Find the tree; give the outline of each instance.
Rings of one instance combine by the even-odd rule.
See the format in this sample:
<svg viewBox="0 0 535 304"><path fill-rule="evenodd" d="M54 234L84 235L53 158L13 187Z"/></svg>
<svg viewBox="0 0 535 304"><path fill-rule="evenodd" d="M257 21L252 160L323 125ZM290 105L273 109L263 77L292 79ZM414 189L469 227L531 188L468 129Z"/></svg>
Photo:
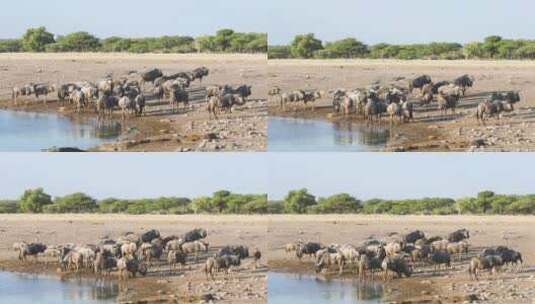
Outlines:
<svg viewBox="0 0 535 304"><path fill-rule="evenodd" d="M315 38L314 34L310 33L308 34L295 36L295 37L290 46L290 50L293 56L297 58L312 58L315 52L319 50L323 49L321 40Z"/></svg>
<svg viewBox="0 0 535 304"><path fill-rule="evenodd" d="M29 189L24 192L20 199L20 208L22 212L31 213L40 213L43 211L43 207L47 205L52 204L51 196L45 193L41 187L36 189Z"/></svg>
<svg viewBox="0 0 535 304"><path fill-rule="evenodd" d="M215 45L217 49L218 50L223 52L228 51L231 45L231 42L234 31L230 29L222 29L218 31L217 30L214 40Z"/></svg>
<svg viewBox="0 0 535 304"><path fill-rule="evenodd" d="M58 44L62 45L65 50L70 51L80 52L89 51L94 51L98 50L101 46L100 40L87 32L80 31L82 32L77 32L71 33L65 36L58 37L57 42Z"/></svg>
<svg viewBox="0 0 535 304"><path fill-rule="evenodd" d="M499 36L490 36L485 38L483 45L483 49L488 57L490 58L494 58L498 52L498 48L500 43L503 39Z"/></svg>
<svg viewBox="0 0 535 304"><path fill-rule="evenodd" d="M321 214L330 213L336 213L340 214L347 213L355 213L359 211L362 207L361 202L355 198L346 193L341 193L325 198L320 198L317 204L308 208L311 213L317 213Z"/></svg>
<svg viewBox="0 0 535 304"><path fill-rule="evenodd" d="M369 52L367 46L361 42L353 38L344 39L328 43L326 45L324 50L330 52L333 58L358 58L366 56Z"/></svg>
<svg viewBox="0 0 535 304"><path fill-rule="evenodd" d="M54 205L57 205L59 212L64 213L83 213L94 212L98 207L95 199L83 193L79 192L78 193L74 193L63 197L59 197L54 200Z"/></svg>
<svg viewBox="0 0 535 304"><path fill-rule="evenodd" d="M315 196L309 194L307 189L302 189L298 190L293 190L288 193L284 200L284 208L287 213L305 213L308 207L316 204Z"/></svg>
<svg viewBox="0 0 535 304"><path fill-rule="evenodd" d="M32 52L41 52L45 51L46 44L50 44L55 42L53 34L47 31L45 27L39 27L37 28L31 28L26 31L22 38L22 45L24 50Z"/></svg>

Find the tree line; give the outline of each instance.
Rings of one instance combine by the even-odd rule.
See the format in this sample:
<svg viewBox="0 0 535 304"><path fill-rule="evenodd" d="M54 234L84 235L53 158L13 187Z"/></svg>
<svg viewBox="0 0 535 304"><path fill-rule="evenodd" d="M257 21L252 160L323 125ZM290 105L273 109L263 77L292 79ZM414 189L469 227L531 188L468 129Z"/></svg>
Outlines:
<svg viewBox="0 0 535 304"><path fill-rule="evenodd" d="M84 193L75 193L60 197L52 197L41 188L26 190L18 200L0 200L0 213L115 213L138 214L295 214L348 214L437 215L471 214L480 215L535 215L535 194L515 195L497 194L491 191L480 191L476 196L457 199L447 198L429 198L392 200L378 199L360 200L346 193L335 194L328 197L316 197L306 189L290 190L283 200L277 201L268 201L267 194L239 194L224 190L218 191L209 196L202 196L191 199L183 197L166 197L142 199L127 199L109 198L98 200Z"/></svg>
<svg viewBox="0 0 535 304"><path fill-rule="evenodd" d="M491 191L480 191L476 196L457 199L436 197L436 198L407 199L397 200L373 199L362 201L346 193L335 194L328 197L318 198L305 189L290 190L283 200L270 202L270 209L273 213L306 214L380 214L403 215L446 215L463 214L486 215L535 215L535 194L521 195L513 195L497 194Z"/></svg>
<svg viewBox="0 0 535 304"><path fill-rule="evenodd" d="M268 207L267 194L239 194L224 190L218 191L209 196L203 196L194 198L178 197L170 197L131 199L108 198L100 200L94 198L87 194L80 192L58 197L53 197L45 192L41 187L34 189L27 189L18 200L6 200L0 201L0 213L101 213L149 214L257 214L268 213Z"/></svg>
<svg viewBox="0 0 535 304"><path fill-rule="evenodd" d="M248 33L236 32L231 29L221 29L214 35L207 35L195 37L185 36L169 36L138 38L111 37L103 39L98 38L91 34L83 31L71 33L64 35L55 35L43 27L28 29L20 39L6 39L0 40L0 52L118 52L141 53L193 53L197 52L206 53L267 53L267 33Z"/></svg>
<svg viewBox="0 0 535 304"><path fill-rule="evenodd" d="M403 60L420 59L443 59L447 60L468 59L535 59L535 40L519 39L505 39L499 36L488 36L481 42L471 42L466 44L443 42L435 42L424 44L393 44L381 43L369 46L354 38L347 38L331 42L323 42L310 33L296 36L289 45L274 45L268 47L268 59L289 59L294 58L313 59L359 58L382 59L399 59Z"/></svg>

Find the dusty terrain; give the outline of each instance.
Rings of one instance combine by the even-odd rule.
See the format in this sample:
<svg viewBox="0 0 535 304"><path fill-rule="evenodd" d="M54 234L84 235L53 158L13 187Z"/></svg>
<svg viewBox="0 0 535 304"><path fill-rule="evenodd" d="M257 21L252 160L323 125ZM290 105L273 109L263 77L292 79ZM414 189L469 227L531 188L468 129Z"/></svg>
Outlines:
<svg viewBox="0 0 535 304"><path fill-rule="evenodd" d="M393 126L392 139L386 147L387 151L535 151L535 130L532 126L535 122L535 61L431 61L418 60L410 61L386 60L269 60L268 65L268 74L269 86L279 86L283 92L299 89L327 91L338 88L345 88L349 89L363 87L375 82L385 85L393 83L407 86L407 80L422 74L429 74L434 81L451 80L463 74L469 74L475 77L474 87L468 90L467 95L460 103L455 115L443 116L436 108L436 102L427 107L416 107L415 122L409 124ZM479 124L475 117L475 108L491 91L519 90L521 95L521 102L517 104L514 112L505 114L499 122L493 117L485 125ZM300 117L313 117L333 120L340 119L351 119L358 122L361 118L356 117L344 118L330 114L331 97L327 96L321 100L317 101L315 114L310 114L310 108L305 110L301 104L282 111L275 100L268 101L269 115ZM409 100L416 100L413 95Z"/></svg>
<svg viewBox="0 0 535 304"><path fill-rule="evenodd" d="M57 264L46 264L42 261L37 264L31 262L21 263L17 260L17 255L11 248L13 242L22 240L43 242L49 244L58 244L72 242L79 244L94 243L99 237L107 235L114 238L128 231L136 232L150 228L159 229L163 235L180 234L196 227L207 228L208 236L205 240L209 242L211 250L196 263L191 258L183 269L169 275L164 262L150 267L147 276L129 280L121 283L120 301L134 301L149 300L169 303L184 302L193 302L198 303L201 296L211 294L216 298L218 303L265 303L267 292L266 276L267 272L267 262L265 258L261 258L260 265L255 271L252 267L253 262L251 258L244 260L238 271L227 277L223 274L217 275L214 281L207 279L201 269L206 256L212 255L220 247L225 245L242 244L252 248L256 247L265 254L267 246L265 239L267 227L267 217L255 216L171 216L145 215L139 216L105 215L0 215L0 268L13 271L56 273Z"/></svg>
<svg viewBox="0 0 535 304"><path fill-rule="evenodd" d="M415 265L413 277L390 281L385 287L387 299L399 303L462 303L466 300L478 298L486 303L530 303L535 296L535 234L532 230L535 224L535 217L523 216L401 216L363 216L357 215L287 216L272 216L268 231L268 262L271 271L314 273L312 260L305 258L300 263L294 254L287 254L283 248L285 244L299 240L306 241L318 241L324 244L336 243L340 244L347 243L358 245L368 237L383 238L392 233L404 234L419 228L428 235L444 235L456 229L463 228L470 230L471 255L477 254L485 247L504 245L514 248L523 254L524 264L520 271L505 270L494 277L490 277L488 273L484 273L479 281L471 281L467 271L467 260L453 262L454 268L434 273L432 266ZM353 274L349 273L344 276L350 278Z"/></svg>
<svg viewBox="0 0 535 304"><path fill-rule="evenodd" d="M131 71L142 70L148 67L158 67L165 73L188 71L204 65L211 71L201 84L197 81L190 86L191 91L198 91L208 85L247 84L252 86L252 94L245 105L237 107L232 115L222 115L217 119L209 119L204 102L192 102L192 107L172 114L167 104L148 100L147 115L140 118L130 118L123 122L123 134L117 143L104 145L93 149L99 151L264 151L266 144L266 105L267 87L265 83L266 67L266 56L262 55L158 54L108 54L92 53L76 54L0 54L0 108L28 111L48 112L59 112L76 120L83 116L94 116L94 113L79 114L57 102L55 94L49 98L49 102L46 107L32 97L15 107L11 102L11 88L31 82L37 83L44 82L52 84L81 81L95 81L111 74L118 77ZM147 84L146 91L151 88Z"/></svg>

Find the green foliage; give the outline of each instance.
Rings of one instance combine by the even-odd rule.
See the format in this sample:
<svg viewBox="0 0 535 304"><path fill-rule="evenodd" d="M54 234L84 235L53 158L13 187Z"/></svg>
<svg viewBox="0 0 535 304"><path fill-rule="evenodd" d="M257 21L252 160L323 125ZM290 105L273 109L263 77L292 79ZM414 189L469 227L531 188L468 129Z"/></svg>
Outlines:
<svg viewBox="0 0 535 304"><path fill-rule="evenodd" d="M348 38L340 40L333 42L329 42L325 44L325 48L322 50L316 51L315 56L317 58L361 58L367 56L369 52L367 46L361 42L353 38Z"/></svg>
<svg viewBox="0 0 535 304"><path fill-rule="evenodd" d="M284 212L284 202L282 201L269 201L268 204L267 209L267 213L270 214L283 214Z"/></svg>
<svg viewBox="0 0 535 304"><path fill-rule="evenodd" d="M55 198L53 204L48 206L45 210L45 212L52 213L90 213L95 212L98 208L96 200L89 196L83 193L74 193L72 194Z"/></svg>
<svg viewBox="0 0 535 304"><path fill-rule="evenodd" d="M284 199L284 208L286 213L305 213L308 208L316 204L316 199L314 195L309 194L307 189L300 189L298 190L291 190L288 194Z"/></svg>
<svg viewBox="0 0 535 304"><path fill-rule="evenodd" d="M287 59L292 57L291 52L290 46L284 45L279 45L277 46L269 46L268 49L268 59Z"/></svg>
<svg viewBox="0 0 535 304"><path fill-rule="evenodd" d="M46 45L50 44L55 42L53 34L47 31L45 27L40 27L36 28L31 28L26 31L22 38L22 46L25 51L34 52L44 52Z"/></svg>
<svg viewBox="0 0 535 304"><path fill-rule="evenodd" d="M472 59L535 59L535 40L511 39L504 39L499 36L489 36L481 42L472 42L462 45L458 43L440 42L434 42L426 44L407 44L393 45L384 43L368 46L353 38L347 38L332 42L323 43L311 34L295 36L294 40L288 45L268 46L268 58L273 59L300 58L318 58L322 59L341 58L356 58L393 59L409 60L418 59L442 59L449 60Z"/></svg>
<svg viewBox="0 0 535 304"><path fill-rule="evenodd" d="M109 37L101 40L89 33L81 31L57 37L54 41L54 35L46 31L44 27L28 29L22 39L0 40L0 52L17 52L21 50L35 52L118 52L145 53L185 53L202 52L247 53L267 53L267 33L249 33L235 32L230 29L221 29L214 35L208 35L195 38L188 36L169 36L138 38Z"/></svg>
<svg viewBox="0 0 535 304"><path fill-rule="evenodd" d="M22 41L19 39L4 39L0 40L0 53L13 52L18 52L22 51Z"/></svg>
<svg viewBox="0 0 535 304"><path fill-rule="evenodd" d="M29 189L24 192L19 201L20 203L20 210L25 213L39 213L43 212L43 208L47 205L52 204L51 196L45 193L41 187L36 189Z"/></svg>
<svg viewBox="0 0 535 304"><path fill-rule="evenodd" d="M312 206L308 207L307 212L309 213L322 214L331 214L358 213L362 207L361 202L355 198L346 193L338 194L325 198L320 198L317 204Z"/></svg>
<svg viewBox="0 0 535 304"><path fill-rule="evenodd" d="M60 51L77 52L81 52L96 51L100 49L101 45L99 39L92 35L86 32L74 32L76 33L71 33L65 36L59 36L55 44L54 48L56 48ZM49 51L49 49L46 50Z"/></svg>
<svg viewBox="0 0 535 304"><path fill-rule="evenodd" d="M8 200L0 200L0 214L9 213L17 213L20 211L19 208L19 203L18 201Z"/></svg>
<svg viewBox="0 0 535 304"><path fill-rule="evenodd" d="M293 57L298 58L312 58L316 51L323 49L321 40L315 38L314 34L310 33L308 34L295 36L295 37L290 46L290 51Z"/></svg>

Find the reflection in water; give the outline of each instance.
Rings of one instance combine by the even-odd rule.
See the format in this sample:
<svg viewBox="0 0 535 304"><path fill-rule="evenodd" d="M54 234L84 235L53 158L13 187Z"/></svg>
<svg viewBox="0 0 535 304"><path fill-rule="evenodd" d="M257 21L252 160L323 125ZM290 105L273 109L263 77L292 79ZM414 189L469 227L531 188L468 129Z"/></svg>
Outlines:
<svg viewBox="0 0 535 304"><path fill-rule="evenodd" d="M82 149L86 149L97 145L104 142L114 141L121 134L121 124L116 121L106 120L99 121L94 118L85 119L81 121L74 122L70 119L56 114L42 113L32 113L0 110L0 151L39 151L53 147L74 147Z"/></svg>
<svg viewBox="0 0 535 304"><path fill-rule="evenodd" d="M268 275L268 303L272 304L287 303L292 303L296 304L305 303L315 304L330 303L346 303L371 304L382 303L381 299L383 292L382 285L376 282L370 282L339 280L320 280L311 275L286 274L271 272Z"/></svg>
<svg viewBox="0 0 535 304"><path fill-rule="evenodd" d="M346 121L342 121L333 123L326 121L318 120L270 117L268 124L268 151L370 151L379 150L384 147L389 137L389 130L381 126L375 125L371 126Z"/></svg>
<svg viewBox="0 0 535 304"><path fill-rule="evenodd" d="M0 303L15 303L19 304L42 303L48 304L77 303L89 304L104 303L115 303L119 290L118 285L114 282L109 280L87 279L78 278L66 280L48 276L32 274L18 274L14 273L0 272Z"/></svg>

